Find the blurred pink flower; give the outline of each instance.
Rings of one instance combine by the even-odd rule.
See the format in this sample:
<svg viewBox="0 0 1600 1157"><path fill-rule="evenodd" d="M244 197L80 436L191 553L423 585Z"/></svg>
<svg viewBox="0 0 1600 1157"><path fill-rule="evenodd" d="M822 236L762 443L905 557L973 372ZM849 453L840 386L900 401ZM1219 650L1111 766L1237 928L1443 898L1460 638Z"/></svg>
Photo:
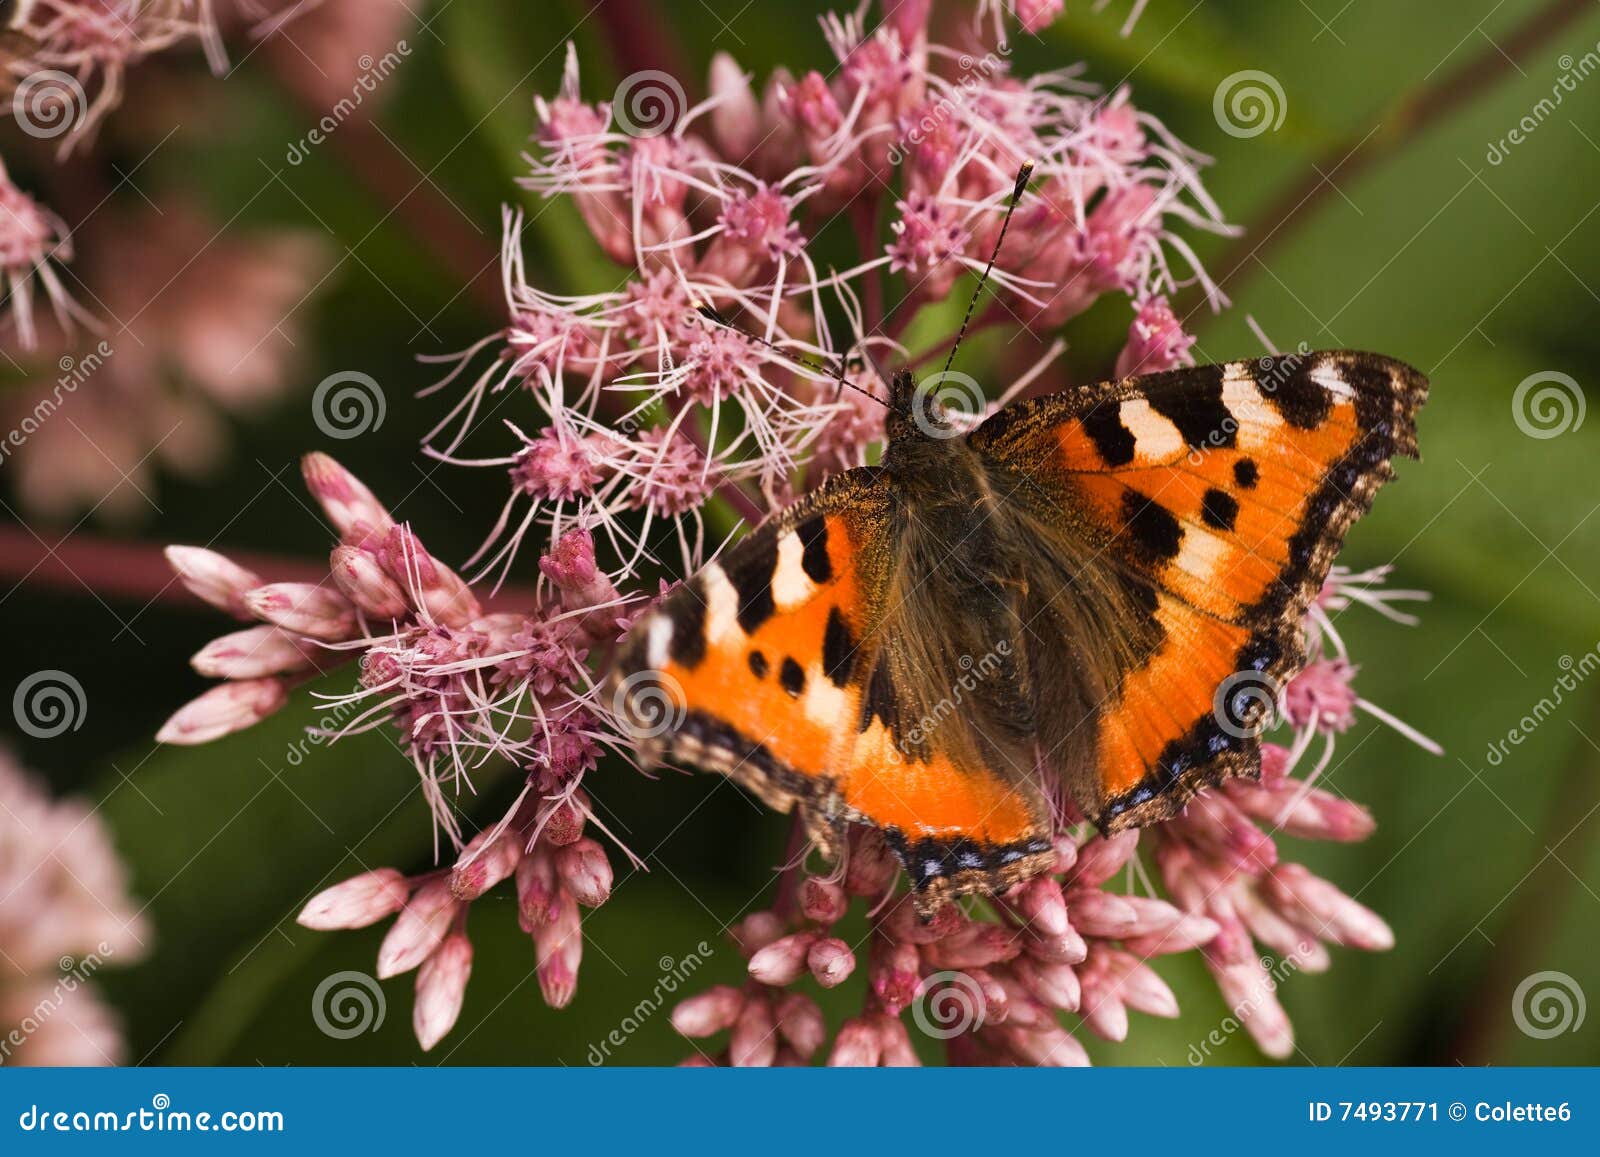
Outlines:
<svg viewBox="0 0 1600 1157"><path fill-rule="evenodd" d="M323 281L330 263L325 247L309 234L291 232L221 233L207 215L179 202L163 209L120 216L108 206L86 234L80 274L97 306L99 333L77 338L55 325L43 333L35 356L17 359L36 376L5 407L6 420L27 435L14 454L19 495L30 510L55 519L86 509L111 519L131 519L149 508L158 465L192 477L213 469L230 441L224 413L255 413L280 394L295 377L305 304Z"/></svg>
<svg viewBox="0 0 1600 1157"><path fill-rule="evenodd" d="M54 266L73 260L72 240L66 223L12 182L0 158L0 292L0 307L7 311L0 319L0 333L9 328L23 351L33 351L39 341L34 309L35 288L42 288L57 324L64 329L87 316L65 289Z"/></svg>
<svg viewBox="0 0 1600 1157"><path fill-rule="evenodd" d="M23 0L15 6L6 29L13 34L12 49L3 59L10 86L15 88L18 115L35 136L61 139L60 151L64 154L93 136L100 122L122 99L127 70L150 56L188 42L203 45L215 72L226 64L210 0Z"/></svg>
<svg viewBox="0 0 1600 1157"><path fill-rule="evenodd" d="M56 801L0 749L0 1063L32 1065L108 1065L122 1062L124 1051L118 1019L99 999L89 981L101 967L131 963L144 954L151 930L128 890L127 873L98 814L77 800Z"/></svg>

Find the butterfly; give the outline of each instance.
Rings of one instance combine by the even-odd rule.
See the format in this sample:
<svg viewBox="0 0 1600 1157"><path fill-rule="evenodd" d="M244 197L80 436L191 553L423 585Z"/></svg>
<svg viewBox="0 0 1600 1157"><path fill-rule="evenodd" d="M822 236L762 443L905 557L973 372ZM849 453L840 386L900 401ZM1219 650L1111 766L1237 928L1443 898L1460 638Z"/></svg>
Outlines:
<svg viewBox="0 0 1600 1157"><path fill-rule="evenodd" d="M798 809L809 837L829 859L840 855L850 824L878 829L906 869L924 917L963 893L999 893L1054 866L1053 836L1081 816L1108 834L1173 818L1198 791L1234 776L1260 775L1261 737L1278 690L1305 662L1301 623L1349 529L1393 474L1392 459L1417 456L1415 416L1427 397L1427 379L1406 364L1375 354L1335 351L1279 355L1102 382L1008 404L971 428L942 406L937 375L920 385L905 371L891 377L882 463L844 471L759 526L640 618L619 648L607 683L613 708L643 762L682 761L731 777L780 813Z"/></svg>

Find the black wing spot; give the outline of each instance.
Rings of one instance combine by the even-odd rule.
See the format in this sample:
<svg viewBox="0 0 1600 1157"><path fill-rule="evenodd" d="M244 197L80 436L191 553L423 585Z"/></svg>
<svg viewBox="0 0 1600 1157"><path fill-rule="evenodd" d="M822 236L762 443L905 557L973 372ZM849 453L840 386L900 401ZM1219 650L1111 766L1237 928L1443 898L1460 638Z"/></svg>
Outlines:
<svg viewBox="0 0 1600 1157"><path fill-rule="evenodd" d="M835 686L843 687L848 682L854 666L856 643L837 606L830 609L826 624L823 642L823 664L825 674Z"/></svg>
<svg viewBox="0 0 1600 1157"><path fill-rule="evenodd" d="M747 656L748 665L752 673L758 680L764 679L769 672L770 668L769 662L763 652L759 650L751 650Z"/></svg>
<svg viewBox="0 0 1600 1157"><path fill-rule="evenodd" d="M687 669L693 669L704 659L706 652L706 634L705 629L706 607L702 588L698 580L693 580L667 600L662 611L668 618L672 626L669 654L672 660Z"/></svg>
<svg viewBox="0 0 1600 1157"><path fill-rule="evenodd" d="M1202 520L1208 527L1230 532L1234 530L1240 506L1237 500L1222 490L1211 488L1204 493L1202 501Z"/></svg>
<svg viewBox="0 0 1600 1157"><path fill-rule="evenodd" d="M1081 420L1085 432L1094 444L1098 453L1107 466L1114 467L1124 466L1133 460L1135 452L1135 438L1122 423L1119 403L1103 402L1090 410Z"/></svg>
<svg viewBox="0 0 1600 1157"><path fill-rule="evenodd" d="M1175 424L1190 448L1196 449L1233 447L1236 443L1237 425L1223 399L1223 369L1219 366L1207 366L1176 371L1174 375L1181 384L1177 389L1152 389L1147 396L1151 408Z"/></svg>
<svg viewBox="0 0 1600 1157"><path fill-rule="evenodd" d="M825 516L819 515L798 524L796 532L803 546L802 560L802 570L814 583L821 584L829 582L833 576L832 564L827 550L828 534Z"/></svg>
<svg viewBox="0 0 1600 1157"><path fill-rule="evenodd" d="M1313 430L1321 426L1331 412L1332 400L1329 390L1303 373L1297 371L1279 379L1273 376L1276 366L1270 368L1260 364L1256 370L1258 388L1285 421L1298 429Z"/></svg>
<svg viewBox="0 0 1600 1157"><path fill-rule="evenodd" d="M779 671L779 681L784 691L794 698L798 698L803 693L805 686L805 673L801 666L791 657L785 657Z"/></svg>
<svg viewBox="0 0 1600 1157"><path fill-rule="evenodd" d="M1139 492L1131 489L1124 492L1122 507L1123 520L1138 552L1149 558L1159 561L1169 560L1179 553L1183 532L1180 524L1174 515L1163 506Z"/></svg>
<svg viewBox="0 0 1600 1157"><path fill-rule="evenodd" d="M746 635L751 634L775 613L771 584L777 564L777 542L770 537L752 546L748 554L731 567L726 569L727 576L737 592L738 599L737 622Z"/></svg>
<svg viewBox="0 0 1600 1157"><path fill-rule="evenodd" d="M1233 470L1234 479L1239 487L1246 490L1255 488L1259 479L1259 468L1253 460L1246 458L1241 458L1234 463Z"/></svg>
<svg viewBox="0 0 1600 1157"><path fill-rule="evenodd" d="M862 711L859 729L863 732L868 731L875 715L892 732L896 713L893 689L885 656L880 656L868 682L866 694L862 701Z"/></svg>

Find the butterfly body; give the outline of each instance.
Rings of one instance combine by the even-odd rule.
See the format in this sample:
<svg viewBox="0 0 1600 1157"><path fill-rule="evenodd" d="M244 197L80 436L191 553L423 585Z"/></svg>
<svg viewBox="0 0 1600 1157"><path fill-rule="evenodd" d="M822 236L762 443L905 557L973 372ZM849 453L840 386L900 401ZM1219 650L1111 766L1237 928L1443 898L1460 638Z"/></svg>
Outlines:
<svg viewBox="0 0 1600 1157"><path fill-rule="evenodd" d="M1260 723L1271 696L1230 698L1234 685L1278 686L1301 665L1300 619L1324 580L1345 531L1391 474L1390 457L1415 453L1413 418L1427 387L1409 367L1371 354L1331 353L1268 358L1087 386L1006 407L965 433L905 374L894 379L883 464L845 472L765 523L648 613L619 652L611 685L620 717L659 725L635 729L646 759L675 758L730 775L782 812L799 805L814 841L833 854L848 823L878 827L904 863L925 913L962 892L997 892L1051 866L1053 834L1081 816L1110 832L1171 817L1203 786L1260 771ZM639 698L651 686L671 704L659 719Z"/></svg>

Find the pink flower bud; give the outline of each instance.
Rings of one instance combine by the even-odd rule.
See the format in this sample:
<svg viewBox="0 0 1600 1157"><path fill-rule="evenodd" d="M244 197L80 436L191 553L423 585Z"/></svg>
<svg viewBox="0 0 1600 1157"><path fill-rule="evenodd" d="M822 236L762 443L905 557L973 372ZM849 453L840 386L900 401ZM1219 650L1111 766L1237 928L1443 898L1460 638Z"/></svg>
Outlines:
<svg viewBox="0 0 1600 1157"><path fill-rule="evenodd" d="M817 940L819 934L807 931L784 936L763 947L751 956L747 968L749 975L759 982L776 986L783 986L794 982L805 970L808 951Z"/></svg>
<svg viewBox="0 0 1600 1157"><path fill-rule="evenodd" d="M770 1067L776 1058L779 1043L771 1007L766 1000L748 999L733 1026L729 1041L729 1059L734 1067Z"/></svg>
<svg viewBox="0 0 1600 1157"><path fill-rule="evenodd" d="M1370 951L1383 951L1394 947L1394 934L1385 922L1369 909L1349 897L1334 885L1296 864L1284 864L1279 866L1265 878L1266 895L1286 916L1313 931L1318 937Z"/></svg>
<svg viewBox="0 0 1600 1157"><path fill-rule="evenodd" d="M366 615L378 620L392 620L408 617L413 611L400 587L387 573L374 555L365 550L346 545L339 545L330 554L330 572L334 583L342 593Z"/></svg>
<svg viewBox="0 0 1600 1157"><path fill-rule="evenodd" d="M1269 1056L1281 1059L1291 1054L1294 1040L1292 1026L1275 993L1275 984L1259 960L1248 952L1234 960L1217 960L1209 949L1204 954L1225 1001L1235 1017L1240 1020L1262 1051Z"/></svg>
<svg viewBox="0 0 1600 1157"><path fill-rule="evenodd" d="M394 523L390 514L365 485L328 455L316 451L302 457L302 473L308 489L327 515L341 537L353 543L364 537L385 534Z"/></svg>
<svg viewBox="0 0 1600 1157"><path fill-rule="evenodd" d="M534 850L520 858L515 870L519 924L525 932L529 932L554 920L558 903L557 881L553 858L545 848L536 846Z"/></svg>
<svg viewBox="0 0 1600 1157"><path fill-rule="evenodd" d="M1081 987L1076 970L1070 965L1034 961L1024 956L1012 965L1013 973L1030 994L1047 1007L1074 1012L1080 1007Z"/></svg>
<svg viewBox="0 0 1600 1157"><path fill-rule="evenodd" d="M712 133L722 155L736 163L741 163L753 152L761 137L760 108L747 76L730 54L718 51L711 60L709 80L711 94L718 102L711 112Z"/></svg>
<svg viewBox="0 0 1600 1157"><path fill-rule="evenodd" d="M214 639L193 656L191 664L198 673L212 678L247 679L297 672L311 668L314 664L306 649L293 634L273 626L256 626Z"/></svg>
<svg viewBox="0 0 1600 1157"><path fill-rule="evenodd" d="M592 908L604 903L610 894L613 882L613 870L603 846L593 839L584 838L567 846L559 848L555 854L557 872L561 880L581 905Z"/></svg>
<svg viewBox="0 0 1600 1157"><path fill-rule="evenodd" d="M540 838L552 846L559 847L573 844L582 837L585 824L585 814L574 800L563 800L552 808L544 823Z"/></svg>
<svg viewBox="0 0 1600 1157"><path fill-rule="evenodd" d="M390 529L381 544L379 555L386 570L407 594L407 601L436 624L448 627L464 627L482 614L481 606L466 584L451 570L435 560L407 526L397 525Z"/></svg>
<svg viewBox="0 0 1600 1157"><path fill-rule="evenodd" d="M254 617L245 604L243 597L246 592L261 585L259 577L220 554L204 548L175 545L165 548L165 556L176 575L189 591L206 602L242 620L248 620Z"/></svg>
<svg viewBox="0 0 1600 1157"><path fill-rule="evenodd" d="M1015 0L1013 10L1019 23L1026 32L1033 33L1040 32L1060 16L1064 10L1064 0Z"/></svg>
<svg viewBox="0 0 1600 1157"><path fill-rule="evenodd" d="M545 1003L552 1008L563 1008L570 1003L575 994L582 953L582 936L579 911L575 901L568 893L560 892L552 920L535 928L532 934L536 948L538 980Z"/></svg>
<svg viewBox="0 0 1600 1157"><path fill-rule="evenodd" d="M1185 332L1164 297L1154 297L1141 304L1130 328L1127 341L1117 360L1114 372L1118 378L1159 372L1194 363L1189 353L1196 339Z"/></svg>
<svg viewBox="0 0 1600 1157"><path fill-rule="evenodd" d="M459 1017L471 968L473 953L470 941L464 933L457 932L447 936L439 948L422 963L417 976L415 1001L413 1009L413 1028L418 1041L424 1051L428 1051L448 1033Z"/></svg>
<svg viewBox="0 0 1600 1157"><path fill-rule="evenodd" d="M448 933L459 908L451 897L446 881L437 878L418 889L403 909L380 946L377 968L378 979L386 979L414 969L438 947Z"/></svg>
<svg viewBox="0 0 1600 1157"><path fill-rule="evenodd" d="M884 1067L921 1067L921 1061L913 1046L904 1024L897 1017L881 1016L875 1018L880 1044L880 1065Z"/></svg>
<svg viewBox="0 0 1600 1157"><path fill-rule="evenodd" d="M810 949L806 961L807 966L819 985L825 988L833 988L844 982L854 971L857 959L845 941L831 937L818 940Z"/></svg>
<svg viewBox="0 0 1600 1157"><path fill-rule="evenodd" d="M748 958L784 935L784 923L774 912L763 910L752 913L730 928L730 936L741 953Z"/></svg>
<svg viewBox="0 0 1600 1157"><path fill-rule="evenodd" d="M843 917L848 907L848 899L841 885L835 881L816 877L807 877L800 886L800 908L806 918L824 925L831 925Z"/></svg>
<svg viewBox="0 0 1600 1157"><path fill-rule="evenodd" d="M738 989L727 985L717 985L706 991L686 999L674 1007L670 1019L675 1030L684 1036L693 1039L705 1038L730 1028L736 1021L746 1001L746 995Z"/></svg>
<svg viewBox="0 0 1600 1157"><path fill-rule="evenodd" d="M256 616L300 635L325 641L339 641L353 637L356 632L355 610L346 598L335 589L307 583L276 583L255 588L244 595L245 603Z"/></svg>
<svg viewBox="0 0 1600 1157"><path fill-rule="evenodd" d="M1179 953L1193 949L1210 942L1218 933L1220 925L1207 917L1198 914L1182 913L1177 921L1158 933L1124 939L1125 947L1142 957Z"/></svg>
<svg viewBox="0 0 1600 1157"><path fill-rule="evenodd" d="M1068 897L1074 925L1083 936L1117 939L1136 930L1138 923L1138 912L1126 897L1103 891L1097 888L1074 888Z"/></svg>
<svg viewBox="0 0 1600 1157"><path fill-rule="evenodd" d="M799 992L787 992L777 999L774 1014L779 1033L802 1059L808 1062L826 1041L827 1031L822 1012L811 998Z"/></svg>
<svg viewBox="0 0 1600 1157"><path fill-rule="evenodd" d="M280 709L287 702L287 690L284 681L274 678L260 678L224 683L210 689L174 713L157 734L157 742L181 745L198 745L248 727Z"/></svg>
<svg viewBox="0 0 1600 1157"><path fill-rule="evenodd" d="M315 930L353 929L365 927L403 908L410 893L410 888L403 874L392 868L381 868L358 875L322 891L310 899L296 918L300 925Z"/></svg>
<svg viewBox="0 0 1600 1157"><path fill-rule="evenodd" d="M919 953L914 945L879 939L873 944L870 968L872 990L885 1010L892 1015L897 1015L915 1000L921 985Z"/></svg>
<svg viewBox="0 0 1600 1157"><path fill-rule="evenodd" d="M1084 887L1097 886L1107 881L1125 866L1137 848L1139 833L1137 829L1130 829L1109 838L1095 836L1079 849L1077 864L1069 880L1074 885Z"/></svg>
<svg viewBox="0 0 1600 1157"><path fill-rule="evenodd" d="M1058 1025L1051 1024L1035 1029L1013 1026L1008 1023L989 1031L996 1042L1024 1064L1039 1067L1088 1067L1090 1063L1087 1053L1077 1039Z"/></svg>
<svg viewBox="0 0 1600 1157"><path fill-rule="evenodd" d="M502 833L485 846L491 831L486 831L470 841L452 868L449 883L451 893L457 900L471 902L513 874L522 857L521 836L509 831Z"/></svg>
<svg viewBox="0 0 1600 1157"><path fill-rule="evenodd" d="M1023 949L1023 940L1016 932L998 924L972 922L956 934L927 946L923 949L924 959L936 968L965 971L979 969L1016 958Z"/></svg>
<svg viewBox="0 0 1600 1157"><path fill-rule="evenodd" d="M879 1063L882 1051L882 1039L875 1026L863 1018L851 1018L841 1026L827 1061L828 1067L876 1067Z"/></svg>
<svg viewBox="0 0 1600 1157"><path fill-rule="evenodd" d="M1058 937L1071 930L1072 924L1059 882L1049 876L1043 875L1030 880L1021 887L1015 901L1018 912L1028 923L1032 932L1041 937Z"/></svg>
<svg viewBox="0 0 1600 1157"><path fill-rule="evenodd" d="M900 872L900 864L877 831L863 833L853 839L846 865L845 888L851 895L876 897L884 894Z"/></svg>

